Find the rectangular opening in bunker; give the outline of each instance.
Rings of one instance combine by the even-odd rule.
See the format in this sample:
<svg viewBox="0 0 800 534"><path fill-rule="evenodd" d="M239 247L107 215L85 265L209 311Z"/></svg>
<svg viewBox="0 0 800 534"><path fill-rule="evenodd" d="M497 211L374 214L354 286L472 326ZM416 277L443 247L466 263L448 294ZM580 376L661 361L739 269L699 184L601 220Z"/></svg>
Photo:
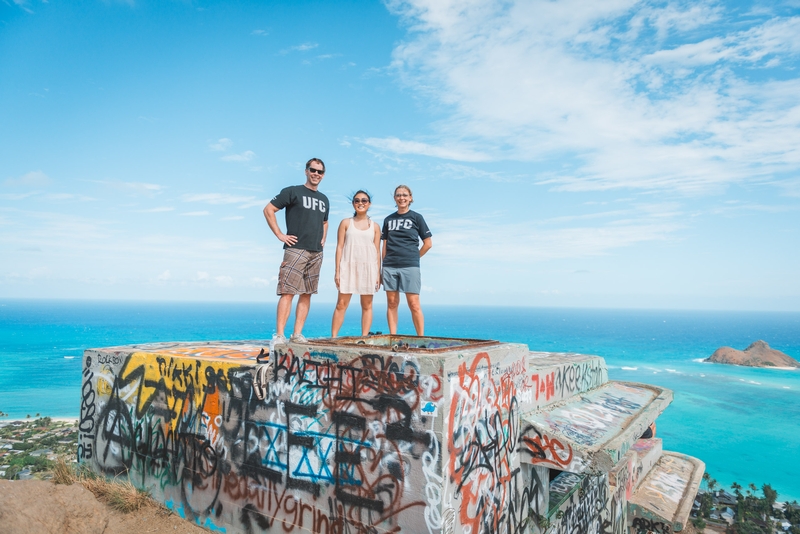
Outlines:
<svg viewBox="0 0 800 534"><path fill-rule="evenodd" d="M454 349L466 349L486 347L499 344L499 341L472 339L399 335L374 335L370 336L356 336L332 338L326 338L309 340L309 344L318 344L330 346L368 346L376 348L396 351L429 352L442 352Z"/></svg>

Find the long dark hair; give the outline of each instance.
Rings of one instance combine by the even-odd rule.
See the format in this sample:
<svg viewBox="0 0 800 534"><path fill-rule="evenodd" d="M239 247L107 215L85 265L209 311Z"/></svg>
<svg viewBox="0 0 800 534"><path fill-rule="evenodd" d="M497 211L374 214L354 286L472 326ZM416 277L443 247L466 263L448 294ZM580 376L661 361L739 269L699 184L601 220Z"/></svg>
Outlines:
<svg viewBox="0 0 800 534"><path fill-rule="evenodd" d="M352 195L351 199L351 203L352 203L358 194L363 194L367 196L370 203L371 203L371 194L364 190L358 190ZM356 216L358 211L354 211L354 216Z"/></svg>

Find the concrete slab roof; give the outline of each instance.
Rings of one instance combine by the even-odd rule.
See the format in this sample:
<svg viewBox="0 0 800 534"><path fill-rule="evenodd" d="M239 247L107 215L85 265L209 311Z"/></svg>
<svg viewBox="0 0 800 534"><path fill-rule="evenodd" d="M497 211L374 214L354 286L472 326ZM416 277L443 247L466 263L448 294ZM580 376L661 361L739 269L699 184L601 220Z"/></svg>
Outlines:
<svg viewBox="0 0 800 534"><path fill-rule="evenodd" d="M123 355L137 353L156 354L172 356L181 356L204 360L255 360L262 351L267 353L270 340L243 340L241 341L212 341L180 342L168 342L137 344L91 349L87 351Z"/></svg>
<svg viewBox="0 0 800 534"><path fill-rule="evenodd" d="M673 532L680 532L687 524L694 500L699 488L706 465L696 458L673 452L664 451L660 460L650 471L629 500L629 506L632 516L632 527L665 532L664 526L669 526Z"/></svg>
<svg viewBox="0 0 800 534"><path fill-rule="evenodd" d="M639 439L645 430L672 401L671 390L643 384L611 381L587 392L571 397L564 402L548 405L541 409L521 415L522 442L528 449L531 463L544 465L569 472L580 473L586 471L598 473L611 471L635 441Z"/></svg>

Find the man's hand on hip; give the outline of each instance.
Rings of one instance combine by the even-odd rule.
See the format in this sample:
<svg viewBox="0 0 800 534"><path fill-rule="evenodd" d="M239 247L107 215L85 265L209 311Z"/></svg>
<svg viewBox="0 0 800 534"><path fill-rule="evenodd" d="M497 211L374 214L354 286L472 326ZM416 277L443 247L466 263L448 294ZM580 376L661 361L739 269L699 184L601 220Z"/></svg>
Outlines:
<svg viewBox="0 0 800 534"><path fill-rule="evenodd" d="M293 235L289 235L283 234L282 235L278 237L280 241L290 246L294 246L297 242L297 237Z"/></svg>

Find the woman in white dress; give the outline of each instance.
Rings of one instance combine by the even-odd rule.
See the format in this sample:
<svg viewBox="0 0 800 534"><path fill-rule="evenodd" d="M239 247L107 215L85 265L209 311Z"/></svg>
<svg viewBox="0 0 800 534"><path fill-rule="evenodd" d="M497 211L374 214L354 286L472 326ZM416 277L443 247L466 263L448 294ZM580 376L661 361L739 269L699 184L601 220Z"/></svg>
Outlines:
<svg viewBox="0 0 800 534"><path fill-rule="evenodd" d="M343 220L338 227L335 266L335 282L339 293L332 321L331 337L337 337L353 294L360 295L362 314L361 327L363 336L368 335L372 323L373 313L372 309L373 297L380 287L380 244L381 230L367 215L371 202L370 194L360 190L353 196L354 216Z"/></svg>

